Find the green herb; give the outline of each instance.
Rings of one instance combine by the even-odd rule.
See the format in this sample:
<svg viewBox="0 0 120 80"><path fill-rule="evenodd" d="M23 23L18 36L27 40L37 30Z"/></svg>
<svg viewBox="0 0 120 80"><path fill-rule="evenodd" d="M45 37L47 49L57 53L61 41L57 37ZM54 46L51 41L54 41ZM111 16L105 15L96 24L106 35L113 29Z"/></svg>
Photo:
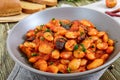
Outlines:
<svg viewBox="0 0 120 80"><path fill-rule="evenodd" d="M67 71L69 74L71 71L71 70L68 66Z"/></svg>
<svg viewBox="0 0 120 80"><path fill-rule="evenodd" d="M68 30L71 28L71 23L66 24L60 21L61 22L59 22L62 27Z"/></svg>
<svg viewBox="0 0 120 80"><path fill-rule="evenodd" d="M41 36L40 39L40 40L44 41L45 38Z"/></svg>
<svg viewBox="0 0 120 80"><path fill-rule="evenodd" d="M74 47L74 50L77 50L78 49L78 45L77 43Z"/></svg>
<svg viewBox="0 0 120 80"><path fill-rule="evenodd" d="M51 32L51 30L47 28L45 31L46 32Z"/></svg>
<svg viewBox="0 0 120 80"><path fill-rule="evenodd" d="M45 25L43 24L41 25L39 26L42 27Z"/></svg>
<svg viewBox="0 0 120 80"><path fill-rule="evenodd" d="M41 25L37 28L39 31L42 30L42 29L44 25L43 23L42 25Z"/></svg>
<svg viewBox="0 0 120 80"><path fill-rule="evenodd" d="M61 26L63 24L60 20L59 23Z"/></svg>
<svg viewBox="0 0 120 80"><path fill-rule="evenodd" d="M35 35L36 34L39 32L36 28L34 31Z"/></svg>
<svg viewBox="0 0 120 80"><path fill-rule="evenodd" d="M55 62L53 62L51 60L50 65L51 65Z"/></svg>
<svg viewBox="0 0 120 80"><path fill-rule="evenodd" d="M82 36L84 33L85 32L80 32L80 36Z"/></svg>
<svg viewBox="0 0 120 80"><path fill-rule="evenodd" d="M37 56L37 53L32 53L31 56Z"/></svg>
<svg viewBox="0 0 120 80"><path fill-rule="evenodd" d="M55 20L55 18L52 18L52 20Z"/></svg>
<svg viewBox="0 0 120 80"><path fill-rule="evenodd" d="M82 51L85 52L86 52L86 47L85 49L84 44L80 44L81 48L82 46Z"/></svg>

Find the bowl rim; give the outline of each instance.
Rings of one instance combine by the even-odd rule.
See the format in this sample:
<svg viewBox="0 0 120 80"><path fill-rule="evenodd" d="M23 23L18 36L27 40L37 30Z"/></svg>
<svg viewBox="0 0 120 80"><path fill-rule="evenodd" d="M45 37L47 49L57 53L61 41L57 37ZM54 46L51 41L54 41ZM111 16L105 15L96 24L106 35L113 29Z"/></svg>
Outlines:
<svg viewBox="0 0 120 80"><path fill-rule="evenodd" d="M109 16L105 14L103 14L103 13L92 9L81 7L61 7L57 8L50 8L36 13L32 14L33 15L28 16L20 21L12 28L8 34L7 40L6 41L7 45L7 49L9 54L12 58L12 59L22 66L24 67L22 68L24 68L31 71L45 76L58 77L72 77L86 75L92 73L97 72L107 67L111 64L117 59L120 57L120 52L118 52L118 54L116 56L106 63L105 63L102 65L94 69L88 70L84 72L80 72L72 73L68 74L70 73L66 74L56 74L48 72L44 72L36 69L32 67L26 65L20 61L12 54L12 50L10 49L9 40L10 36L12 32L17 26L18 25L31 16L38 14L41 14L39 13L43 12L56 9L62 9L60 8L65 9L69 9L67 8L71 9L69 8L74 9L79 8L83 9L82 8L84 9L91 10L98 13L102 14L112 19L115 23L119 25L119 23Z"/></svg>

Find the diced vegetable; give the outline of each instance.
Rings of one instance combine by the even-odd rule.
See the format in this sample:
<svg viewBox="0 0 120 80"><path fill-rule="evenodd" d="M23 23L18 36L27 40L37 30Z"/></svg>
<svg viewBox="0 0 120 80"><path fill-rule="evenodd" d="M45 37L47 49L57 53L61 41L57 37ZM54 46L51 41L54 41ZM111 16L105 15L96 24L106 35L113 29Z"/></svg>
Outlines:
<svg viewBox="0 0 120 80"><path fill-rule="evenodd" d="M62 50L63 49L66 42L67 41L63 38L58 38L56 41L56 48L60 50Z"/></svg>

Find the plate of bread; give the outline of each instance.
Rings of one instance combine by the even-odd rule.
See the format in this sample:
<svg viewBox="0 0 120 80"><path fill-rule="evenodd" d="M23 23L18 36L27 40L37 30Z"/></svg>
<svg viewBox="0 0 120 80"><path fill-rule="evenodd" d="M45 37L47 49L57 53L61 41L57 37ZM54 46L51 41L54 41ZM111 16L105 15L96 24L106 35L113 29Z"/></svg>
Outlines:
<svg viewBox="0 0 120 80"><path fill-rule="evenodd" d="M1 0L0 11L0 22L16 22L24 18L25 17L26 17L34 13L45 9L51 7L55 7L56 6L58 1L56 0Z"/></svg>

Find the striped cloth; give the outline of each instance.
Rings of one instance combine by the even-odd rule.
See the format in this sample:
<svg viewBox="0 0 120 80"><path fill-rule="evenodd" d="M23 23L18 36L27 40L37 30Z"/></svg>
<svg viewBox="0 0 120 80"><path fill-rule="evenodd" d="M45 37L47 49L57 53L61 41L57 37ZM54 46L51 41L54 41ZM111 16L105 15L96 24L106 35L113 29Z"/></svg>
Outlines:
<svg viewBox="0 0 120 80"><path fill-rule="evenodd" d="M54 79L48 78L35 73L28 70L24 68L18 64L16 62L15 66L12 71L7 80L56 80ZM99 80L99 79L102 75L106 69L103 70L94 74L90 74L90 76L88 77L86 77L78 79L73 79L76 80ZM56 79L59 80L61 79Z"/></svg>

